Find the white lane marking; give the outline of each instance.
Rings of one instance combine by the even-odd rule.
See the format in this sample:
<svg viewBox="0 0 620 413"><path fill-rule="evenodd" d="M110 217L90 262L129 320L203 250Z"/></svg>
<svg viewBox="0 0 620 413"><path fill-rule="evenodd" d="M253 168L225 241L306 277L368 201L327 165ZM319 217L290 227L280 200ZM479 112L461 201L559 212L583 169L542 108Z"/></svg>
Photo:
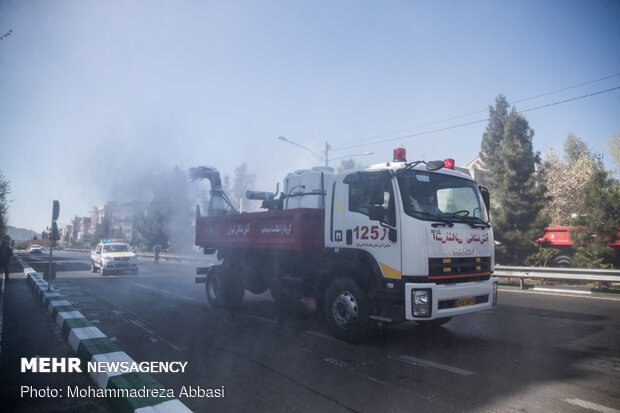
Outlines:
<svg viewBox="0 0 620 413"><path fill-rule="evenodd" d="M620 410L619 410L590 402L579 399L565 399L565 402L581 407L603 413L620 413Z"/></svg>
<svg viewBox="0 0 620 413"><path fill-rule="evenodd" d="M200 303L204 303L204 301L181 295L171 293L169 290L166 290L153 287L149 285L146 285L138 283L134 283L135 286L145 289L156 291L163 294L181 298L187 300Z"/></svg>
<svg viewBox="0 0 620 413"><path fill-rule="evenodd" d="M153 338L154 338L161 341L165 343L174 349L180 352L182 351L179 347L171 343L162 337L156 334L155 331L147 327L145 324L138 320L132 319L130 319L126 321L128 321L140 328L151 335L150 340L154 343Z"/></svg>
<svg viewBox="0 0 620 413"><path fill-rule="evenodd" d="M388 386L387 385L387 383L375 378L368 376L366 376L366 378L372 381L376 382L380 384Z"/></svg>
<svg viewBox="0 0 620 413"><path fill-rule="evenodd" d="M502 294L506 292L517 293L531 293L536 294L558 296L575 298L590 299L600 300L615 301L620 301L620 298L611 298L595 296L594 294L590 295L578 294L565 294L557 293L545 292L539 289L530 291L528 290L524 290L516 289L518 290L508 289L499 289Z"/></svg>
<svg viewBox="0 0 620 413"><path fill-rule="evenodd" d="M443 370L465 376L470 376L474 374L474 372L443 364L410 356L406 355L402 355L397 357L389 356L389 358L405 362L411 364L427 367L431 367Z"/></svg>
<svg viewBox="0 0 620 413"><path fill-rule="evenodd" d="M302 333L304 334L322 338L330 341L344 345L348 345L348 343L342 341L332 336L327 335L322 333L311 330L307 330Z"/></svg>
<svg viewBox="0 0 620 413"><path fill-rule="evenodd" d="M272 324L276 324L279 323L275 320L267 318L261 316L253 315L246 315L246 318L254 319L259 321L266 322Z"/></svg>
<svg viewBox="0 0 620 413"><path fill-rule="evenodd" d="M112 311L119 315L125 313L133 315L134 320L130 320L126 319L123 321L130 322L135 325L141 328L150 333L153 332L153 336L165 343L177 351L182 352L182 350L177 346L171 343L167 340L155 334L153 330L147 328L145 323L138 320L138 315L131 311L117 304L112 304L104 300L103 300L111 306L115 306L121 309L123 311L113 310ZM116 341L116 337L112 337L111 340Z"/></svg>
<svg viewBox="0 0 620 413"><path fill-rule="evenodd" d="M348 367L348 364L345 362L329 357L325 356L322 360L331 364L335 365L339 367Z"/></svg>
<svg viewBox="0 0 620 413"><path fill-rule="evenodd" d="M146 327L144 323L143 323L138 320L127 320L130 322L139 327L145 331L152 335L155 335L154 331Z"/></svg>

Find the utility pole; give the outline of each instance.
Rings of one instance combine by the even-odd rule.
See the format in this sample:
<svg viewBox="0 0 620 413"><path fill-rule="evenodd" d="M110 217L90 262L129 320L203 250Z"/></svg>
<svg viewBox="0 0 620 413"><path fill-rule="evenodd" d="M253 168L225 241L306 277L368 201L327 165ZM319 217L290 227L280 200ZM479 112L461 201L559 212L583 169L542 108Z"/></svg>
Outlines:
<svg viewBox="0 0 620 413"><path fill-rule="evenodd" d="M330 144L329 146L328 141L325 141L324 158L324 165L325 167L329 166L328 163L328 152L330 148L331 150Z"/></svg>

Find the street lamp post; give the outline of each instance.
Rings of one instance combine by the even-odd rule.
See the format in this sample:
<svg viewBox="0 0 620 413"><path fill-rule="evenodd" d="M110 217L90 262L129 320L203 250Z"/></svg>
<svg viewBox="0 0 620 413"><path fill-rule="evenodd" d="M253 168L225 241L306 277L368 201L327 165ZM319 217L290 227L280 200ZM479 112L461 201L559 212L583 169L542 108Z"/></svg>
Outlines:
<svg viewBox="0 0 620 413"><path fill-rule="evenodd" d="M324 163L324 166L328 166L328 164L327 155L329 146L326 140L325 151L325 158L324 158L315 152L310 149L287 138L283 136L277 136L276 138L283 141L294 145L300 147L304 149L312 154Z"/></svg>

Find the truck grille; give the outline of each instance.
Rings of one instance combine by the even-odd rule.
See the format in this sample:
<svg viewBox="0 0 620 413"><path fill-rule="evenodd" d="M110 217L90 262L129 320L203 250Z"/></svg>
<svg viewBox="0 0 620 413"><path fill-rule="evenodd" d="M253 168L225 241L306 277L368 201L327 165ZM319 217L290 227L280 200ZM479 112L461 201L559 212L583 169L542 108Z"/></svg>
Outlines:
<svg viewBox="0 0 620 413"><path fill-rule="evenodd" d="M429 258L429 280L434 281L439 284L446 283L453 283L488 280L490 276L490 257L464 257L460 258Z"/></svg>

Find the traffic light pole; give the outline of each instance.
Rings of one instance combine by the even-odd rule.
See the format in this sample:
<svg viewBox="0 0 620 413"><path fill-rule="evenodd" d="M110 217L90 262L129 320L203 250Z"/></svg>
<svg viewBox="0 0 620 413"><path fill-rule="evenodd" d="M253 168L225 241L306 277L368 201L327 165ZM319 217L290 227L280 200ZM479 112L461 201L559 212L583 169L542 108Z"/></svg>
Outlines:
<svg viewBox="0 0 620 413"><path fill-rule="evenodd" d="M52 271L52 262L53 244L56 237L54 233L55 222L59 215L59 203L56 199L53 202L53 207L51 227L50 236L49 254L48 279L47 278L48 287L47 291L49 292L51 291Z"/></svg>

